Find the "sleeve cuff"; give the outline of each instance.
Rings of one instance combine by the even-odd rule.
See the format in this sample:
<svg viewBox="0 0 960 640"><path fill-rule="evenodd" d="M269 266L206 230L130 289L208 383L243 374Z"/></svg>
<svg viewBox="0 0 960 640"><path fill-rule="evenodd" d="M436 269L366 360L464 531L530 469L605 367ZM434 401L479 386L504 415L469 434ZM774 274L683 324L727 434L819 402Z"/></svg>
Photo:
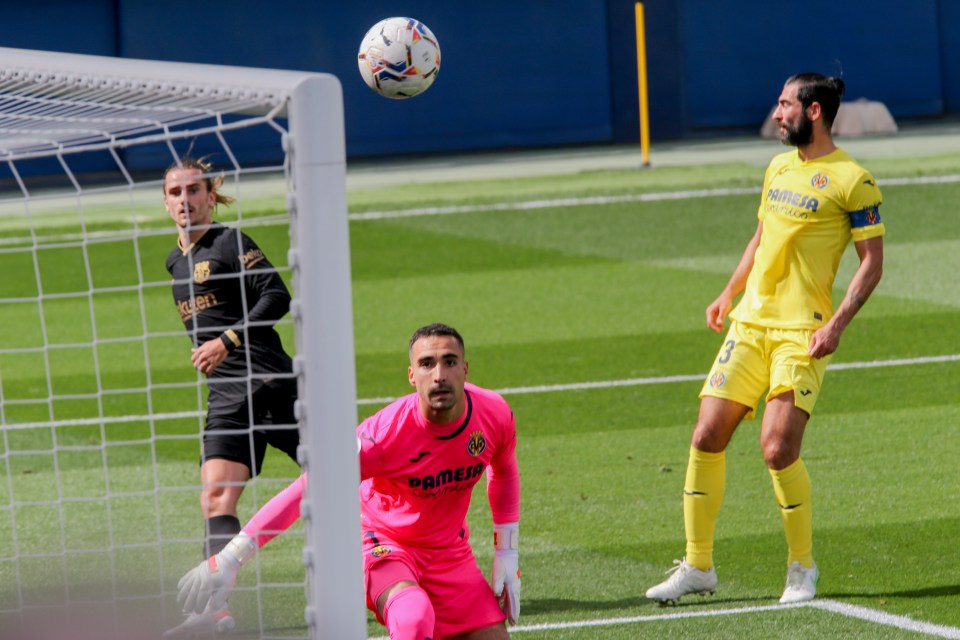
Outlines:
<svg viewBox="0 0 960 640"><path fill-rule="evenodd" d="M519 528L519 523L511 523L507 524L494 524L494 546L495 550L514 550L518 549Z"/></svg>
<svg viewBox="0 0 960 640"><path fill-rule="evenodd" d="M232 559L241 566L247 563L256 553L258 549L257 543L246 533L241 532L234 537L227 545L221 553Z"/></svg>
<svg viewBox="0 0 960 640"><path fill-rule="evenodd" d="M857 242L885 235L885 227L883 223L877 223L879 224L867 226L851 228L852 241Z"/></svg>
<svg viewBox="0 0 960 640"><path fill-rule="evenodd" d="M229 353L233 351L238 347L241 346L241 340L235 331L231 330L227 330L219 337Z"/></svg>

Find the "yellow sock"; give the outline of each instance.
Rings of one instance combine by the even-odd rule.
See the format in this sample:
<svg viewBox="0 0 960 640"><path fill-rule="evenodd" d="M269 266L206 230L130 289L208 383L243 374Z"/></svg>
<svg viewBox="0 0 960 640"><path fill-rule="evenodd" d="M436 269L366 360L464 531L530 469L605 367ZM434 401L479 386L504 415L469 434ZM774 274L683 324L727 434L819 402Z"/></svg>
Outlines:
<svg viewBox="0 0 960 640"><path fill-rule="evenodd" d="M711 453L700 451L691 446L686 475L683 500L686 541L686 561L697 569L708 570L713 566L714 529L723 499L725 488L725 452Z"/></svg>
<svg viewBox="0 0 960 640"><path fill-rule="evenodd" d="M802 460L798 460L782 470L769 469L773 482L773 489L779 505L788 545L788 564L798 562L808 568L813 566L812 511L812 497L810 477Z"/></svg>

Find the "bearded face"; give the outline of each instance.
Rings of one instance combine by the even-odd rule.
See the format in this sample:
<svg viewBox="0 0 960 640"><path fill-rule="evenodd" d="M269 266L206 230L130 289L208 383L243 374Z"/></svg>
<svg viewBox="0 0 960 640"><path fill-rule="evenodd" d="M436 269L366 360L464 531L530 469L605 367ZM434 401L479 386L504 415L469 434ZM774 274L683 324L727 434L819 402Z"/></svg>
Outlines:
<svg viewBox="0 0 960 640"><path fill-rule="evenodd" d="M804 110L800 110L798 117L791 122L785 120L781 121L780 132L780 139L783 144L798 147L802 147L807 145L811 142L813 133L813 123L807 116Z"/></svg>

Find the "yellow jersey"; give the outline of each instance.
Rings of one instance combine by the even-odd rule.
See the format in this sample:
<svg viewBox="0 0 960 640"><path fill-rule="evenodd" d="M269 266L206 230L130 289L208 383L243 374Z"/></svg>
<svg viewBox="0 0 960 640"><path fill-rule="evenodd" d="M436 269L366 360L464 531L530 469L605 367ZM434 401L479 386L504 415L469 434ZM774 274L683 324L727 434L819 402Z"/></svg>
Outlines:
<svg viewBox="0 0 960 640"><path fill-rule="evenodd" d="M796 149L775 156L766 170L758 217L762 224L761 236L742 299L731 314L732 318L743 323L771 328L794 329L817 329L833 316L832 289L842 255L851 239L858 241L884 235L885 229L878 212L882 197L874 177L840 148L826 155L809 161L801 160Z"/></svg>

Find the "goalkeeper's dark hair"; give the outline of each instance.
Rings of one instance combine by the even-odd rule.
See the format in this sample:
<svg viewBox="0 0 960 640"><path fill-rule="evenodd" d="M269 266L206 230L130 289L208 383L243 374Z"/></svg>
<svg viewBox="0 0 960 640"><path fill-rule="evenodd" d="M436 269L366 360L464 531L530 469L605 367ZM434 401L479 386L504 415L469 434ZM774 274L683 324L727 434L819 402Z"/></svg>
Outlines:
<svg viewBox="0 0 960 640"><path fill-rule="evenodd" d="M409 343L409 350L411 353L415 343L422 338L437 336L446 336L453 337L460 346L461 350L465 352L465 347L463 339L457 330L450 326L442 323L434 323L420 328L415 331L411 337Z"/></svg>
<svg viewBox="0 0 960 640"><path fill-rule="evenodd" d="M214 173L213 165L204 158L196 158L189 156L184 156L173 163L164 171L162 185L165 194L166 194L165 187L166 177L171 171L179 169L194 169L203 174L202 178L206 184L209 191L215 193L216 204L229 204L235 201L235 198L220 193L219 188L223 184L224 178L223 173Z"/></svg>
<svg viewBox="0 0 960 640"><path fill-rule="evenodd" d="M797 96L804 109L816 102L820 104L825 124L830 128L833 123L840 106L840 102L845 90L845 83L841 77L830 77L814 72L806 72L796 74L787 79L785 85L798 84Z"/></svg>

